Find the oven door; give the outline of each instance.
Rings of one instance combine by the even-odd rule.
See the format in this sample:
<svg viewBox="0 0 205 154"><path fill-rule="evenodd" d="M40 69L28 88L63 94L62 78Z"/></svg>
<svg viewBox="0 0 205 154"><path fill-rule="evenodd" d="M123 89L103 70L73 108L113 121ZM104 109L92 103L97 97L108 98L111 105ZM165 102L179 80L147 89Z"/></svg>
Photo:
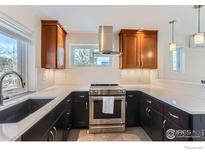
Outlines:
<svg viewBox="0 0 205 154"><path fill-rule="evenodd" d="M104 124L124 124L125 122L125 97L123 96L114 96L114 110L113 114L106 114L102 112L103 108L103 96L90 96L89 99L89 124L93 125Z"/></svg>

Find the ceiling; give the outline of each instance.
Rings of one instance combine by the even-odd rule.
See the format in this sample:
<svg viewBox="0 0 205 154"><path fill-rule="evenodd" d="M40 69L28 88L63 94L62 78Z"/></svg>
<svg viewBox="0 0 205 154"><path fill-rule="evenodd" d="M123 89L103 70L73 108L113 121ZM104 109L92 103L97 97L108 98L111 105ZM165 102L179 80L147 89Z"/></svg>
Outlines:
<svg viewBox="0 0 205 154"><path fill-rule="evenodd" d="M114 29L114 32L119 32L120 29L125 28L140 28L142 27L146 29L155 29L157 30L169 27L169 21L173 19L177 20L178 27L187 33L193 33L197 31L197 11L193 9L193 6L147 6L138 5L134 6L90 6L62 6L31 6L36 10L42 14L42 19L56 19L60 21L62 25L67 25L67 30L71 32L89 32L93 33L98 31L98 25L112 25ZM202 16L205 15L205 7L201 12ZM205 27L205 19L202 23ZM203 19L203 17L200 18Z"/></svg>

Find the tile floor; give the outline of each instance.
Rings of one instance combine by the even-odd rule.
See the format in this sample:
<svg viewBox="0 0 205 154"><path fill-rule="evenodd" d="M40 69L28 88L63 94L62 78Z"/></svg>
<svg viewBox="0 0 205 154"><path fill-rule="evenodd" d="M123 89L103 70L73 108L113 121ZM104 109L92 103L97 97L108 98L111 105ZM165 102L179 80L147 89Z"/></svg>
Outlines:
<svg viewBox="0 0 205 154"><path fill-rule="evenodd" d="M121 133L109 133L93 134L89 134L87 129L75 129L71 130L69 134L68 141L150 141L150 139L143 129L140 127L129 127L131 128L126 128L126 131Z"/></svg>

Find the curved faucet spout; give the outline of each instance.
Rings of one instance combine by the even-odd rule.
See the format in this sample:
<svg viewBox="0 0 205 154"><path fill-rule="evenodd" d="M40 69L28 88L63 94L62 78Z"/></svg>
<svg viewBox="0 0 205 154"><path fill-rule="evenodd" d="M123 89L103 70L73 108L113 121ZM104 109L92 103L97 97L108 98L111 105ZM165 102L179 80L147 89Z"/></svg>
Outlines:
<svg viewBox="0 0 205 154"><path fill-rule="evenodd" d="M20 78L22 88L24 88L24 84L23 79L21 76L21 75L14 71L10 71L5 73L0 77L0 105L3 105L3 89L2 91L3 87L3 82L5 77L12 74L17 75L15 76L19 77L19 80Z"/></svg>

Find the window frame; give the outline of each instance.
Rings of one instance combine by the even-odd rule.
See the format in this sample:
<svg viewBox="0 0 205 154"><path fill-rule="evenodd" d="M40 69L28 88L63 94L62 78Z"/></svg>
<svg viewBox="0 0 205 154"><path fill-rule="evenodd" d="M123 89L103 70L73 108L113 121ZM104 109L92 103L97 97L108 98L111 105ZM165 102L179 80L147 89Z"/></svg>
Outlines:
<svg viewBox="0 0 205 154"><path fill-rule="evenodd" d="M17 59L17 73L19 73L22 77L25 84L24 88L21 88L20 84L17 88L5 89L3 89L4 98L5 97L11 97L15 95L18 95L24 93L28 91L28 68L27 63L28 65L27 56L28 44L25 40L21 40L17 38L16 39L13 35L13 38L10 34L6 34L6 31L2 32L0 30L0 34L5 36L16 40L17 42L17 57L19 56L21 57L19 61Z"/></svg>
<svg viewBox="0 0 205 154"><path fill-rule="evenodd" d="M175 53L176 51L177 65L176 63L177 67L177 68L175 71L173 65L174 65L173 62L173 50L171 53L172 65L171 69L172 67L172 72L177 73L185 73L185 53L183 48L181 47L177 47Z"/></svg>
<svg viewBox="0 0 205 154"><path fill-rule="evenodd" d="M78 65L80 66L73 65L74 63L74 59L72 51L72 46L94 46L98 47L100 45L95 43L91 44L91 43L88 44L84 43L86 44L78 43L71 43L69 46L69 58L70 56L69 61L69 67L72 68L80 68L78 69L83 68L113 68L114 66L114 58L110 55L106 55L111 57L111 64L107 66L99 65L95 65L94 66L94 61L92 61L93 64L91 65ZM100 52L99 55L101 55ZM94 60L94 56L93 59Z"/></svg>

